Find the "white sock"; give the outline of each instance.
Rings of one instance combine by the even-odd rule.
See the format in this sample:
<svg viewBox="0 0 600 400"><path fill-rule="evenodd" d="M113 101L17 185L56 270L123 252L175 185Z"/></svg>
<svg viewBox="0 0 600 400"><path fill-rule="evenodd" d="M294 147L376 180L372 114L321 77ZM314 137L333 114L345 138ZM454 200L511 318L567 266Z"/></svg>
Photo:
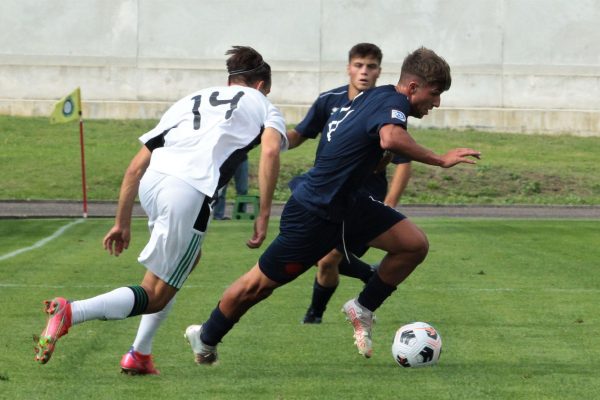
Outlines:
<svg viewBox="0 0 600 400"><path fill-rule="evenodd" d="M105 320L110 320L123 319L127 317L133 309L135 297L133 291L127 287L122 287L112 291L86 300L74 301L71 303L72 315L72 323L73 325L90 320L94 320L98 319Z"/></svg>
<svg viewBox="0 0 600 400"><path fill-rule="evenodd" d="M175 302L175 296L170 301L161 311L151 314L142 315L136 337L133 344L134 350L142 354L151 354L152 350L152 343L157 331L162 323L167 317L171 310Z"/></svg>

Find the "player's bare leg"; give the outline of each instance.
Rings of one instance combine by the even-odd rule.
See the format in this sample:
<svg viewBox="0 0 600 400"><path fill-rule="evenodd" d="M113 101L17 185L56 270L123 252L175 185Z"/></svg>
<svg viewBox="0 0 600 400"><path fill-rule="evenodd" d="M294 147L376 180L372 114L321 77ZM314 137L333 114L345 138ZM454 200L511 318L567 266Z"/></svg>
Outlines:
<svg viewBox="0 0 600 400"><path fill-rule="evenodd" d="M387 252L378 269L377 274L384 283L395 287L405 280L426 257L429 249L429 244L425 233L417 226L408 219L404 219L396 224L391 228L373 240L369 245L383 250Z"/></svg>
<svg viewBox="0 0 600 400"><path fill-rule="evenodd" d="M237 321L253 306L271 295L274 290L281 285L264 275L257 263L253 268L233 283L224 293L219 304L219 308L227 318Z"/></svg>
<svg viewBox="0 0 600 400"><path fill-rule="evenodd" d="M175 302L176 296L174 295L164 308L157 312L142 315L136 336L132 345L128 352L122 356L120 364L122 372L131 375L150 375L159 374L159 372L154 366L152 354L152 346L154 338L158 330L169 314ZM151 275L145 278L145 286L154 286L162 282ZM192 268L192 272L197 265L201 256L201 250L200 250ZM169 295L170 291L163 291L163 295ZM161 288L157 288L158 292L161 292Z"/></svg>

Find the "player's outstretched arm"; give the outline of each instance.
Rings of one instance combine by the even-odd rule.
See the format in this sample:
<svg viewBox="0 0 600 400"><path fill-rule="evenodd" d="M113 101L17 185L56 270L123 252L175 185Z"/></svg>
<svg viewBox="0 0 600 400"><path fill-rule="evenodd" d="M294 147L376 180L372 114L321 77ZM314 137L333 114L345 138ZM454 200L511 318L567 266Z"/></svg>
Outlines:
<svg viewBox="0 0 600 400"><path fill-rule="evenodd" d="M124 250L128 248L131 232L131 220L134 201L137 195L140 181L150 162L151 152L146 146L143 146L130 163L126 171L121 185L116 217L114 225L105 236L103 240L104 248L112 255L118 256Z"/></svg>
<svg viewBox="0 0 600 400"><path fill-rule="evenodd" d="M395 153L404 155L413 160L427 164L445 168L449 168L460 163L465 163L474 164L477 162L473 158L480 159L481 152L468 148L459 148L451 150L443 155L439 155L432 151L418 144L406 130L398 125L389 124L381 127L379 131L380 137L380 145L385 150L389 150Z"/></svg>
<svg viewBox="0 0 600 400"><path fill-rule="evenodd" d="M261 154L259 164L259 176L260 210L254 225L254 233L252 238L247 241L247 246L251 248L259 248L266 237L273 196L279 174L280 164L280 152L282 140L281 134L273 128L267 127L262 135L261 142Z"/></svg>

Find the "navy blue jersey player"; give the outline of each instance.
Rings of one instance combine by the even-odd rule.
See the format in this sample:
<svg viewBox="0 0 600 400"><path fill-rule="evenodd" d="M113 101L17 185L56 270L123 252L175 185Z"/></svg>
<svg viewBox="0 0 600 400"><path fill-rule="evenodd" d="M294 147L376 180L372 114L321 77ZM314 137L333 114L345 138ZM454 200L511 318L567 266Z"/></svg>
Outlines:
<svg viewBox="0 0 600 400"><path fill-rule="evenodd" d="M332 114L327 123L321 140L313 168L307 173L295 179L291 184L293 196L303 207L324 219L336 222L342 221L354 204L361 188L372 175L383 156L384 152L379 143L379 127L388 124L400 124L405 127L410 110L410 104L406 96L399 94L392 84L360 92L353 100L347 101Z"/></svg>
<svg viewBox="0 0 600 400"><path fill-rule="evenodd" d="M364 91L335 112L327 122L326 141L320 150L313 168L294 182L292 194L283 211L280 222L280 233L263 254L255 266L226 289L220 301L205 323L188 327L186 336L192 347L197 363L206 364L214 362L217 357L216 346L250 308L270 295L276 288L293 280L308 269L341 241L348 249L356 244L367 243L386 252L377 271L357 296L344 304L343 310L354 328L354 337L359 353L365 357L372 356L371 328L374 312L426 257L429 244L423 231L397 211L369 197L360 194L359 190L381 159L385 150L404 155L415 161L446 168L462 163L475 163L471 157L479 158L480 152L467 148L458 148L439 155L415 142L407 131L407 117L423 118L433 107L439 107L441 94L451 85L450 68L444 60L429 49L420 48L407 56L403 63L399 81L396 86L385 86Z"/></svg>
<svg viewBox="0 0 600 400"><path fill-rule="evenodd" d="M348 84L320 94L318 99L314 102L306 116L292 131L288 131L288 136L292 138L290 144L290 148L296 147L307 138L315 139L322 131L327 129L326 125L331 115L338 111L358 94L352 95ZM365 183L363 190L383 202L386 197L388 186L385 170L381 170L369 176ZM411 162L407 157L400 155L395 155L390 162L397 165ZM324 139L322 137L317 149L317 155L324 143ZM376 78L374 78L372 87L375 87Z"/></svg>
<svg viewBox="0 0 600 400"><path fill-rule="evenodd" d="M298 146L307 139L314 139L323 131L330 116L360 92L374 87L381 71L382 52L378 46L370 43L359 43L351 48L348 54L347 72L349 77L349 84L321 93L317 98L302 121L295 128L287 131L291 148ZM366 284L374 272L373 267L359 259L368 249L367 245L345 250L334 249L317 263L317 272L313 285L311 303L302 321L304 323L320 323L328 303L339 283L339 274L361 279ZM410 160L401 156L395 156L392 161L396 166L389 194L386 169L382 168L379 172L371 174L361 190L390 206L395 207L410 177ZM316 153L324 143L324 136L322 136Z"/></svg>

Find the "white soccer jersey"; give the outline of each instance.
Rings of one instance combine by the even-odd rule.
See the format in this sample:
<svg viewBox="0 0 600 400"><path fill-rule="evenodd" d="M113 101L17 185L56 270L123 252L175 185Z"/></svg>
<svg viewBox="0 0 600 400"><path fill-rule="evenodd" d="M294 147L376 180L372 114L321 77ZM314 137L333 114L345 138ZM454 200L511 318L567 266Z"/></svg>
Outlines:
<svg viewBox="0 0 600 400"><path fill-rule="evenodd" d="M213 196L219 184L222 167L228 160L232 161L259 144L261 134L264 128L269 127L276 129L282 136L282 151L286 150L288 145L284 120L280 112L261 92L249 87L233 85L203 89L185 97L178 101L167 110L156 127L139 138L152 152L151 160L148 169L180 178L209 197Z"/></svg>

